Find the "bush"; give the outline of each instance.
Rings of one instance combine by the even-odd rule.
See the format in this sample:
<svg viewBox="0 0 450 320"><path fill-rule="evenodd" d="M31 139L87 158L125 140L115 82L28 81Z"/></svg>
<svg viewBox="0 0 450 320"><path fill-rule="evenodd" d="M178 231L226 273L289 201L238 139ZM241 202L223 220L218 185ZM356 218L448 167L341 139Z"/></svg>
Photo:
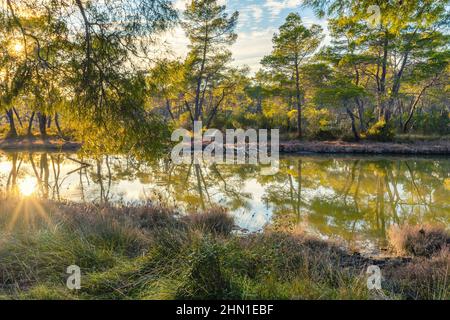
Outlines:
<svg viewBox="0 0 450 320"><path fill-rule="evenodd" d="M355 142L357 141L354 134L352 133L346 133L344 134L340 137L340 141L341 140L345 142Z"/></svg>
<svg viewBox="0 0 450 320"><path fill-rule="evenodd" d="M338 138L338 134L334 131L329 129L319 129L318 131L314 132L311 136L311 137L313 140L324 141L332 141L337 139Z"/></svg>
<svg viewBox="0 0 450 320"><path fill-rule="evenodd" d="M369 128L365 134L361 135L364 139L364 137L368 139L368 140L385 142L394 140L393 139L395 134L393 128L383 119L381 119Z"/></svg>
<svg viewBox="0 0 450 320"><path fill-rule="evenodd" d="M430 257L449 246L450 242L450 237L448 232L443 227L426 225L427 226L409 226L407 225L401 228L397 227L391 228L388 233L390 243L393 248L398 254L415 256L420 257Z"/></svg>
<svg viewBox="0 0 450 320"><path fill-rule="evenodd" d="M446 135L450 134L450 115L447 108L435 110L432 109L427 112L416 112L410 125L409 131L414 132L420 132L428 134Z"/></svg>

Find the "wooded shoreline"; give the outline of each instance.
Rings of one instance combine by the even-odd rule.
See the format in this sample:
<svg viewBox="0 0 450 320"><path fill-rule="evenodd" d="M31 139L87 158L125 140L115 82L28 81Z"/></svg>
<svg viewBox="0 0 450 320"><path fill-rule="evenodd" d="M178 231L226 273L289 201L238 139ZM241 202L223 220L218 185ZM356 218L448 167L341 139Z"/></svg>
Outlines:
<svg viewBox="0 0 450 320"><path fill-rule="evenodd" d="M446 140L406 142L402 143L398 142L371 142L367 141L361 142L329 141L308 141L293 140L289 141L280 141L280 154L371 154L378 155L382 154L413 155L450 155L450 141ZM0 140L0 150L7 151L78 151L82 146L82 142L66 141L56 137L50 137L43 139L39 137L21 137L19 138L8 138ZM208 145L204 143L204 148Z"/></svg>
<svg viewBox="0 0 450 320"><path fill-rule="evenodd" d="M450 155L450 141L446 140L406 142L379 142L363 141L359 142L331 141L313 141L292 140L288 141L281 141L279 144L279 154L344 154L389 155ZM204 143L203 148L207 147L210 143ZM228 146L225 144L224 149ZM267 148L270 150L270 146Z"/></svg>
<svg viewBox="0 0 450 320"><path fill-rule="evenodd" d="M71 141L66 141L60 138L54 137L41 138L39 137L19 137L17 138L10 138L0 139L0 150L5 151L73 151L77 151L82 147L82 143Z"/></svg>
<svg viewBox="0 0 450 320"><path fill-rule="evenodd" d="M280 153L286 154L299 153L335 154L391 154L414 155L450 155L450 141L417 142L409 143L387 142L354 142L332 141L289 141L287 142L280 142Z"/></svg>

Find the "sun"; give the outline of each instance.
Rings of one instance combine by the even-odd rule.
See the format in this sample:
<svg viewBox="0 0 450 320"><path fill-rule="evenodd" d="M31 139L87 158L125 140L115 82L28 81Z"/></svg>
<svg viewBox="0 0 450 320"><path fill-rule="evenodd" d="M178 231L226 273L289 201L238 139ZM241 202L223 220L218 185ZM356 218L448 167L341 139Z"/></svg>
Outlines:
<svg viewBox="0 0 450 320"><path fill-rule="evenodd" d="M30 196L35 192L36 188L36 180L30 177L27 177L21 181L18 185L19 190L22 195L25 196Z"/></svg>
<svg viewBox="0 0 450 320"><path fill-rule="evenodd" d="M17 52L21 52L23 49L23 45L20 43L16 43L14 46L14 50Z"/></svg>
<svg viewBox="0 0 450 320"><path fill-rule="evenodd" d="M10 46L10 47L14 54L21 54L24 50L24 46L22 42L20 41L13 41Z"/></svg>

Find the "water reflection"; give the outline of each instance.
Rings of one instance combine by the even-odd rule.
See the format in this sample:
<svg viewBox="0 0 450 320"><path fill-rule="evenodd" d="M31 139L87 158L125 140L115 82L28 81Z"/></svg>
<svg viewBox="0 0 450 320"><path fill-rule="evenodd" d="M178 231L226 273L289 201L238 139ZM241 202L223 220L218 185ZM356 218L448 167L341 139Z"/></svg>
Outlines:
<svg viewBox="0 0 450 320"><path fill-rule="evenodd" d="M176 207L181 211L194 211L218 204L230 208L240 226L251 231L259 230L270 223L274 228L296 228L300 226L321 236L345 239L350 243L359 243L370 240L383 243L388 227L393 224L414 223L433 221L449 225L450 215L450 180L448 175L450 164L449 159L375 158L288 157L280 160L280 172L273 176L261 176L258 166L241 165L237 166L203 164L175 165L166 159L157 159L150 161L140 161L130 156L108 156L89 158L69 154L29 153L0 154L0 181L2 192L25 196L33 196L60 201L65 200L91 202L133 202L160 201Z"/></svg>

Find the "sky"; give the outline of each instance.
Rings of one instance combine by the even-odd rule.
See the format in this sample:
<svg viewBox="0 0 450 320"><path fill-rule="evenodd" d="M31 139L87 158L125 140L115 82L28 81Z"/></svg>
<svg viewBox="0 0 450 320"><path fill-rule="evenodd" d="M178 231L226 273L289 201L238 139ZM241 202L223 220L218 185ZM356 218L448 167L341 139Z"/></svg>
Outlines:
<svg viewBox="0 0 450 320"><path fill-rule="evenodd" d="M219 3L227 5L227 12L239 11L240 15L236 31L238 38L236 42L231 49L234 58L233 65L238 66L246 65L250 67L251 72L256 72L260 66L260 61L265 55L269 54L272 48L272 39L273 35L284 22L287 15L292 12L296 12L300 14L305 25L318 24L322 25L324 29L324 33L327 33L326 20L319 20L310 9L306 9L301 6L302 0L219 0ZM188 41L181 27L178 27L168 35L166 40L177 57L186 57ZM188 0L174 0L174 5L182 13Z"/></svg>

